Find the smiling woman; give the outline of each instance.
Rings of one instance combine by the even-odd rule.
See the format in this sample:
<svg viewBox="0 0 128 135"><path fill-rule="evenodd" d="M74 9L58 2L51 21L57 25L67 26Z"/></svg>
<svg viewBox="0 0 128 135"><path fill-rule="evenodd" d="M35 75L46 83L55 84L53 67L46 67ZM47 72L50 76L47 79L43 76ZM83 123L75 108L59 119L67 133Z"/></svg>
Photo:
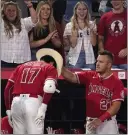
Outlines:
<svg viewBox="0 0 128 135"><path fill-rule="evenodd" d="M51 5L47 2L45 1L41 1L37 6L36 11L39 19L38 23L35 28L33 28L30 34L30 42L31 50L32 60L36 60L36 53L39 49L44 48L48 48L55 49L60 47L61 46L61 42L59 38L58 33L56 29L55 21L54 19Z"/></svg>
<svg viewBox="0 0 128 135"><path fill-rule="evenodd" d="M2 31L1 36L1 66L4 67L15 67L20 64L25 62L31 60L30 47L29 42L28 33L36 24L38 20L37 21L37 16L35 11L31 2L31 1L26 0L25 3L29 8L30 14L32 16L25 18L21 18L21 11L17 3L15 2L4 2L3 6L2 7L2 12L1 31Z"/></svg>
<svg viewBox="0 0 128 135"><path fill-rule="evenodd" d="M75 68L88 68L95 69L95 64L94 66L95 60L93 49L93 45L94 47L96 44L96 30L97 32L96 22L94 21L90 21L90 15L88 5L83 1L81 1L77 3L74 8L74 12L72 18L71 17L71 22L67 23L66 28L65 26L64 37L64 45L66 46L70 46L70 48L68 56L68 67Z"/></svg>

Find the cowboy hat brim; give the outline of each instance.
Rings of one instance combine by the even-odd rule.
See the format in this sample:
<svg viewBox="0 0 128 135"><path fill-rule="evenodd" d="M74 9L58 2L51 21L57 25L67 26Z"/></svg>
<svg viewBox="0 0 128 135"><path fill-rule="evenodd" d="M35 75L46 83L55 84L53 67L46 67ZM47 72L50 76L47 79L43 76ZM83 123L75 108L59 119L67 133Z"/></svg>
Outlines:
<svg viewBox="0 0 128 135"><path fill-rule="evenodd" d="M52 49L43 48L43 49L38 50L36 54L36 57L39 62L41 58L42 57L46 55L50 55L49 56L53 57L57 65L57 69L58 75L59 77L61 75L61 71L63 64L63 59L61 55L56 51Z"/></svg>

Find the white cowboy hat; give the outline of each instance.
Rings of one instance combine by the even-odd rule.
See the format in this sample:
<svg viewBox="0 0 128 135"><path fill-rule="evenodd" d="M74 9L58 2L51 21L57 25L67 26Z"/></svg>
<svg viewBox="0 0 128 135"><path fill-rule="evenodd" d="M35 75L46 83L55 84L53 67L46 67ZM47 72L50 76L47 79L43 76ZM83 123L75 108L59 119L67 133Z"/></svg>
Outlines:
<svg viewBox="0 0 128 135"><path fill-rule="evenodd" d="M36 57L39 62L41 58L42 57L46 55L50 55L49 56L53 57L57 65L57 69L58 75L59 77L61 75L61 71L63 64L63 59L61 55L56 51L52 49L45 48L38 50L36 54Z"/></svg>

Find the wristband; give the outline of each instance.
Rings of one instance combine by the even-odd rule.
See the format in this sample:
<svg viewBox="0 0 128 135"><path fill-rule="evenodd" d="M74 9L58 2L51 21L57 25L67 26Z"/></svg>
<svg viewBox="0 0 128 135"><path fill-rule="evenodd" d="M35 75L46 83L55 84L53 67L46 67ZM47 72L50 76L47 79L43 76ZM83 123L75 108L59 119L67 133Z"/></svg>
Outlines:
<svg viewBox="0 0 128 135"><path fill-rule="evenodd" d="M102 122L106 120L107 119L111 118L111 117L110 113L106 111L103 115L98 118L102 121Z"/></svg>

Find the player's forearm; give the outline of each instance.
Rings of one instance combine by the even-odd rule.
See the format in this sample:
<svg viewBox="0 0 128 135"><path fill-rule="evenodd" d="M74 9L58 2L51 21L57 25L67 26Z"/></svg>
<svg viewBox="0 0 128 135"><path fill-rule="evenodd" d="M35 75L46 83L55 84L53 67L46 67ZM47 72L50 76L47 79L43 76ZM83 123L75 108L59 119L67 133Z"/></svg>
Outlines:
<svg viewBox="0 0 128 135"><path fill-rule="evenodd" d="M43 100L42 104L43 103L46 104L47 106L50 101L52 97L53 93L44 93Z"/></svg>
<svg viewBox="0 0 128 135"><path fill-rule="evenodd" d="M114 102L113 102L111 106L104 114L99 117L99 118L102 122L107 119L108 119L117 114L119 110L121 105L121 101L116 101Z"/></svg>
<svg viewBox="0 0 128 135"><path fill-rule="evenodd" d="M77 83L77 79L74 73L73 73L64 67L62 67L62 76L67 80L74 83Z"/></svg>
<svg viewBox="0 0 128 135"><path fill-rule="evenodd" d="M117 114L119 110L121 105L121 101L116 101L112 103L111 107L107 110L110 114L112 116L116 115Z"/></svg>

